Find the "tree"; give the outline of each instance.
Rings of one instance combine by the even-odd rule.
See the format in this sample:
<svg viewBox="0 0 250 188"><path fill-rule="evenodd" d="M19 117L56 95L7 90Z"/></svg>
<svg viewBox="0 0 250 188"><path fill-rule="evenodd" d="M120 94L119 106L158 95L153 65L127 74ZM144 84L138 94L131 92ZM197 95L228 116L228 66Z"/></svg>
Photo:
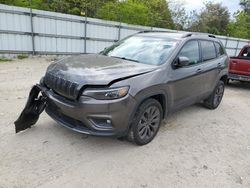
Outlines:
<svg viewBox="0 0 250 188"><path fill-rule="evenodd" d="M235 37L242 38L250 39L250 21L249 23L250 16L244 11L238 11L238 12L234 14L234 16L235 20L230 22L227 27L228 29L228 35L231 36Z"/></svg>
<svg viewBox="0 0 250 188"><path fill-rule="evenodd" d="M243 10L239 11L234 14L234 20L231 21L228 25L228 35L235 37L250 39L250 0L241 0L240 3L241 7L242 5Z"/></svg>
<svg viewBox="0 0 250 188"><path fill-rule="evenodd" d="M241 6L245 12L249 15L250 15L250 0L241 0L240 3Z"/></svg>
<svg viewBox="0 0 250 188"><path fill-rule="evenodd" d="M49 5L50 10L58 12L73 14L78 15L86 15L90 17L94 17L96 14L97 10L101 8L104 4L111 2L116 2L116 0L94 0L96 1L88 0L47 0Z"/></svg>
<svg viewBox="0 0 250 188"><path fill-rule="evenodd" d="M174 28L174 24L172 18L171 11L170 11L168 2L165 0L138 0L138 1L143 3L144 5L148 7L149 13L148 18L150 21L150 26L159 27L165 28L172 29Z"/></svg>
<svg viewBox="0 0 250 188"><path fill-rule="evenodd" d="M87 15L87 13L89 17L94 17L98 9L104 5L106 3L111 2L115 2L118 0L67 0L0 0L0 3L17 6L26 7L30 7L30 4L32 8L37 9L45 10L58 12L70 14L81 15Z"/></svg>
<svg viewBox="0 0 250 188"><path fill-rule="evenodd" d="M99 18L101 18L109 20L119 21L131 24L147 25L151 26L169 28L173 28L173 22L171 18L171 14L166 1L164 0L153 0L149 1L145 0L123 0L125 1L120 1L107 3L102 7L98 10L96 16Z"/></svg>
<svg viewBox="0 0 250 188"><path fill-rule="evenodd" d="M124 0L126 1L112 2L107 3L98 10L96 14L96 17L103 19L117 21L119 21L131 24L145 25L149 25L148 15L149 11L147 7L142 3L136 2L132 0Z"/></svg>
<svg viewBox="0 0 250 188"><path fill-rule="evenodd" d="M228 31L228 35L231 36L235 37L242 38L250 39L250 0L241 0L240 3L240 4L243 9L244 10L239 11L234 14L234 19L230 21L230 22L227 27Z"/></svg>
<svg viewBox="0 0 250 188"><path fill-rule="evenodd" d="M48 4L43 0L30 0L32 1L28 0L0 0L0 3L5 4L17 6L24 7L30 7L36 9L49 10Z"/></svg>
<svg viewBox="0 0 250 188"><path fill-rule="evenodd" d="M187 15L184 5L183 7L184 3L183 1L178 1L173 0L169 1L169 4L172 18L175 26L174 26L176 30L183 30L187 27L188 23L188 13Z"/></svg>
<svg viewBox="0 0 250 188"><path fill-rule="evenodd" d="M200 13L195 12L193 13L193 17L194 21L192 22L190 27L189 30L193 31L206 32L216 34L225 34L226 32L227 24L229 23L230 15L227 7L223 7L221 3L216 3L208 2L204 4L206 5L205 6Z"/></svg>

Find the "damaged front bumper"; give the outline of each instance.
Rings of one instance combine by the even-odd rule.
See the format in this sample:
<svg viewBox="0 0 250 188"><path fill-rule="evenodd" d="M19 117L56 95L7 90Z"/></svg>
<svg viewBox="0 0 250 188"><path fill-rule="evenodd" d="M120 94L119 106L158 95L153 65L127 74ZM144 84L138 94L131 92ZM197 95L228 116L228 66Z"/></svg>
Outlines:
<svg viewBox="0 0 250 188"><path fill-rule="evenodd" d="M100 136L122 136L126 135L128 130L133 110L136 104L135 100L132 96L128 95L122 98L113 100L98 100L88 97L84 96L80 96L78 100L70 100L62 96L43 86L39 85L34 85L30 92L29 98L25 107L23 111L18 119L15 123L16 133L29 128L37 122L40 114L45 110L50 117L60 124L74 131L86 134Z"/></svg>
<svg viewBox="0 0 250 188"><path fill-rule="evenodd" d="M15 129L16 133L17 133L31 127L33 125L38 121L39 117L39 116L43 111L45 109L46 103L46 96L44 93L43 88L39 85L34 85L31 90L29 96L29 97L24 109L18 119L14 122L15 126ZM39 93L42 92L42 94Z"/></svg>

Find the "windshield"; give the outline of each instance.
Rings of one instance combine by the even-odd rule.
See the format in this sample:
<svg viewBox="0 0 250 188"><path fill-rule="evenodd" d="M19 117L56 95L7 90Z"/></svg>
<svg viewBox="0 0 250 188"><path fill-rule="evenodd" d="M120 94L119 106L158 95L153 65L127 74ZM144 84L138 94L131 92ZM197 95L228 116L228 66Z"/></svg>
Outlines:
<svg viewBox="0 0 250 188"><path fill-rule="evenodd" d="M126 38L116 43L110 47L101 52L102 55L124 59L130 60L141 63L153 65L159 65L163 63L167 60L177 43L177 41L172 39L161 38L148 36L133 36Z"/></svg>

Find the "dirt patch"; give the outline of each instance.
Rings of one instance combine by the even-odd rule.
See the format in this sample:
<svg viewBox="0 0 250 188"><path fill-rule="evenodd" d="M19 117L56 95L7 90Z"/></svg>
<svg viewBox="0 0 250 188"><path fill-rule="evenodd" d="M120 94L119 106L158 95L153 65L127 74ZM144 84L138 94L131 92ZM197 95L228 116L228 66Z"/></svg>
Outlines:
<svg viewBox="0 0 250 188"><path fill-rule="evenodd" d="M50 62L49 58L31 58L0 64L0 142L0 187L123 187L250 187L250 84L246 84L235 82L226 88L225 95L222 103L218 109L213 111L205 109L200 105L192 106L169 116L162 126L157 136L152 143L142 147L135 146L127 142L114 139L88 136L73 132L59 125L43 113L38 123L30 129L15 135L13 123L24 106L31 86L41 78Z"/></svg>

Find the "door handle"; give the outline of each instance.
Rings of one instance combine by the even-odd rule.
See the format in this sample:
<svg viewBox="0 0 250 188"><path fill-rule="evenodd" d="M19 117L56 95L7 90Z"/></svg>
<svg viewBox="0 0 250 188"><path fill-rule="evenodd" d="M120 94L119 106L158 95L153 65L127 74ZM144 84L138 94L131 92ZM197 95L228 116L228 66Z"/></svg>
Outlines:
<svg viewBox="0 0 250 188"><path fill-rule="evenodd" d="M218 62L217 67L222 67L222 65L223 64L219 63Z"/></svg>
<svg viewBox="0 0 250 188"><path fill-rule="evenodd" d="M201 70L200 68L196 70L197 75L198 74L202 73L202 68Z"/></svg>

